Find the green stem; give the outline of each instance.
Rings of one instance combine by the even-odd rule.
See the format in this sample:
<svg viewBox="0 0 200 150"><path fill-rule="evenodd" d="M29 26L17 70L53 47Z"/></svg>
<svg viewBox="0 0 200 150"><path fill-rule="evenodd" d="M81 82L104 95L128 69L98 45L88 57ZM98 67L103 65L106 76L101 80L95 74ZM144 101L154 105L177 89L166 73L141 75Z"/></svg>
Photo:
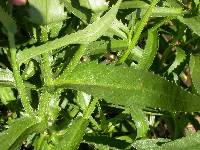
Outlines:
<svg viewBox="0 0 200 150"><path fill-rule="evenodd" d="M53 84L53 80L52 80L53 78L51 66L51 63L49 59L49 55L48 53L44 53L43 55L42 53L42 58L41 69L42 67L41 71L42 69L42 74L44 82L44 85L47 86L51 86Z"/></svg>
<svg viewBox="0 0 200 150"><path fill-rule="evenodd" d="M42 55L41 64L41 68L44 81L44 85L47 86L48 86L52 85L53 81L52 82L53 78L51 66L51 63L49 57L49 53L47 52L43 54ZM48 39L48 31L46 26L42 27L41 28L41 34L40 36L41 42L46 42Z"/></svg>
<svg viewBox="0 0 200 150"><path fill-rule="evenodd" d="M131 52L132 50L132 48L133 50L135 46L138 41L143 29L144 29L145 26L148 21L149 18L153 11L153 8L154 10L156 3L157 5L158 0L152 0L152 3L151 4L142 18L142 19L139 23L136 29L135 33L131 42L127 50L124 54L119 60L117 63L118 65L124 63L127 58Z"/></svg>
<svg viewBox="0 0 200 150"><path fill-rule="evenodd" d="M41 64L41 70L43 78L44 84L44 86L49 87L53 85L53 77L52 73L51 64L49 57L49 53L48 52L43 54L42 53ZM51 94L45 89L43 89L42 92L40 99L39 105L38 108L38 115L42 117L46 116L47 111L48 107L48 104L51 97ZM46 27L41 27L41 42L46 42L48 39L48 32Z"/></svg>
<svg viewBox="0 0 200 150"><path fill-rule="evenodd" d="M38 116L41 116L39 117L44 118L46 116L47 110L48 109L47 106L49 101L51 97L50 93L47 91L43 90L41 96L40 95L40 100L38 108Z"/></svg>
<svg viewBox="0 0 200 150"><path fill-rule="evenodd" d="M11 58L11 62L13 70L14 77L15 79L15 83L17 88L19 92L19 95L21 99L22 104L26 112L31 115L33 114L33 111L29 101L28 96L27 96L25 87L23 83L23 81L20 75L20 72L19 67L17 61L16 54L15 41L13 33L8 33L9 44L10 48Z"/></svg>

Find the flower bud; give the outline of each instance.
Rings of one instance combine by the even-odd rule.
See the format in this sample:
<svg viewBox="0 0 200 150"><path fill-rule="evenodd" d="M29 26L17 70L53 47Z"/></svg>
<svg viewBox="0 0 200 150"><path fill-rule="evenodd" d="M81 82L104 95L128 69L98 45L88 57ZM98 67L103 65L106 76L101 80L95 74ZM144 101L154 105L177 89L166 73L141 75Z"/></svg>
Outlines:
<svg viewBox="0 0 200 150"><path fill-rule="evenodd" d="M27 2L27 0L11 0L11 2L13 5L20 6L25 5Z"/></svg>

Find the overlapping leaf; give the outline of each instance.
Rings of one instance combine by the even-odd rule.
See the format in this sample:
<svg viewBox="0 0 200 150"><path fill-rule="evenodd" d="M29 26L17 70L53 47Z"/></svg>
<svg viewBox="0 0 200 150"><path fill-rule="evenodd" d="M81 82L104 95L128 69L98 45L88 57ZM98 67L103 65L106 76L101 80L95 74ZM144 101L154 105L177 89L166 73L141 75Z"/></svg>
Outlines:
<svg viewBox="0 0 200 150"><path fill-rule="evenodd" d="M178 17L178 18L181 22L185 24L195 33L199 36L200 36L200 15L198 15L196 16L187 18L185 17Z"/></svg>
<svg viewBox="0 0 200 150"><path fill-rule="evenodd" d="M185 51L178 47L176 49L176 57L174 61L170 67L169 66L168 73L170 73L180 65L186 58L186 56Z"/></svg>
<svg viewBox="0 0 200 150"><path fill-rule="evenodd" d="M64 5L60 4L59 0L29 0L29 8L28 10L30 18L28 19L34 23L41 25L47 25L51 23L61 21L65 19L67 15L64 11Z"/></svg>
<svg viewBox="0 0 200 150"><path fill-rule="evenodd" d="M17 29L15 22L10 15L6 12L5 11L0 5L0 21L4 26L6 28L7 32L14 33L16 33Z"/></svg>
<svg viewBox="0 0 200 150"><path fill-rule="evenodd" d="M185 111L189 112L194 111L200 111L200 97L187 92L173 83L171 83L160 77L149 72L131 68L118 67L112 66L100 65L93 63L79 65L69 76L62 75L56 82L57 86L81 90L89 94L102 98L104 98L107 102L125 106L136 105L143 107L161 108L165 110L172 111Z"/></svg>
<svg viewBox="0 0 200 150"><path fill-rule="evenodd" d="M154 149L156 150L170 150L174 149L179 150L186 150L191 149L196 150L200 149L200 132L197 132L197 133L190 135L187 136L177 140L170 142L167 143L162 145L161 147L157 148Z"/></svg>
<svg viewBox="0 0 200 150"><path fill-rule="evenodd" d="M34 47L27 49L24 50L19 53L18 54L18 60L23 61L21 60L26 61L29 59L44 53L52 50L57 49L61 47L66 46L70 44L87 44L91 42L96 40L104 34L112 23L116 16L121 0L119 0L117 4L110 9L103 17L93 23L89 25L84 29L63 37L62 38L47 42L47 43L37 47Z"/></svg>
<svg viewBox="0 0 200 150"><path fill-rule="evenodd" d="M79 117L74 120L73 120L71 125L67 128L66 132L63 136L62 138L56 146L55 149L58 150L73 150L78 149L78 147L80 143L82 140L83 136L85 132L85 130L88 124L88 120L82 117Z"/></svg>
<svg viewBox="0 0 200 150"><path fill-rule="evenodd" d="M15 81L14 80L13 73L8 69L1 69L0 67L0 87L3 86L12 86L10 87L15 86Z"/></svg>
<svg viewBox="0 0 200 150"><path fill-rule="evenodd" d="M189 64L190 68L190 71L192 79L193 84L198 93L200 93L200 75L199 77L200 73L200 67L199 69L200 65L200 56L198 55L191 55L190 60L190 66Z"/></svg>
<svg viewBox="0 0 200 150"><path fill-rule="evenodd" d="M141 59L139 63L139 67L142 69L149 69L149 68L153 62L154 58L156 55L158 47L158 35L157 30L149 30L148 33L148 38L146 42L145 48Z"/></svg>
<svg viewBox="0 0 200 150"><path fill-rule="evenodd" d="M39 131L43 130L45 128L45 124L43 123L40 124L36 118L32 117L25 117L15 120L15 121L7 130L1 133L0 134L0 149L3 150L7 150L9 149L16 150L20 148L23 141L24 140L26 139L29 134Z"/></svg>

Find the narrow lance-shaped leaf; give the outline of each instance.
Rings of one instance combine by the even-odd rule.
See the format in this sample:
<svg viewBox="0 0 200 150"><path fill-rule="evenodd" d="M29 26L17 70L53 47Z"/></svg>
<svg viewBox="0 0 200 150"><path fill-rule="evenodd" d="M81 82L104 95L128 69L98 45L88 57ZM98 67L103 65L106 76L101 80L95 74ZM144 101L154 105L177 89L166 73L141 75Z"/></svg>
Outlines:
<svg viewBox="0 0 200 150"><path fill-rule="evenodd" d="M175 17L178 16L182 16L183 14L184 13L182 8L180 7L156 7L153 11L151 17L160 17L175 16ZM140 9L141 14L140 15L140 16L144 16L143 15L146 11L149 6L150 5L145 2L141 1L125 1L120 5L120 9L129 9L136 8Z"/></svg>
<svg viewBox="0 0 200 150"><path fill-rule="evenodd" d="M112 23L115 18L120 4L122 0L119 0L116 5L113 6L103 17L91 24L86 27L85 29L77 31L76 33L73 33L69 35L67 35L59 39L53 40L55 41L50 41L40 46L36 47L29 48L19 52L17 56L18 60L22 63L28 60L29 59L44 53L52 50L57 49L70 44L87 44L91 42L96 40L104 34Z"/></svg>
<svg viewBox="0 0 200 150"><path fill-rule="evenodd" d="M92 133L87 133L84 137L84 141L89 144L93 144L94 145L96 149L103 150L113 150L126 149L130 144L124 140L121 140L116 138L103 135L96 135Z"/></svg>
<svg viewBox="0 0 200 150"><path fill-rule="evenodd" d="M28 135L34 132L40 131L44 129L45 128L45 124L43 123L40 124L36 118L32 117L26 117L22 118L15 120L13 124L5 131L1 133L0 134L0 149L2 150L6 150L10 149L14 150L16 149L20 149L22 142L26 139Z"/></svg>
<svg viewBox="0 0 200 150"><path fill-rule="evenodd" d="M119 66L118 67L114 66L99 65L94 63L90 63L86 64L82 64L76 67L71 74L67 77L63 74L55 83L59 87L63 87L70 88L83 91L87 93L97 97L104 98L107 102L126 106L135 105L143 107L162 108L163 110L174 111L187 111L185 112L200 111L200 97L196 95L189 93L176 85L175 83L171 83L167 81L161 77L148 72L132 68L126 68Z"/></svg>
<svg viewBox="0 0 200 150"><path fill-rule="evenodd" d="M174 8L162 7L159 7L155 8L151 16L152 17L173 17L182 16L184 13L182 8ZM143 9L141 13L141 15L145 13L145 9Z"/></svg>
<svg viewBox="0 0 200 150"><path fill-rule="evenodd" d="M138 150L148 150L146 149L151 150L156 150L154 149L159 148L159 145L166 143L170 141L169 139L159 138L155 139L149 139L141 140L137 140L132 144L132 148L133 147Z"/></svg>
<svg viewBox="0 0 200 150"><path fill-rule="evenodd" d="M6 87L14 87L15 85L14 76L13 78L13 73L8 69L1 69L0 67L0 88L1 86Z"/></svg>
<svg viewBox="0 0 200 150"><path fill-rule="evenodd" d="M6 29L8 33L9 32L12 33L16 33L17 29L15 22L9 14L5 12L1 6L0 7L0 21Z"/></svg>
<svg viewBox="0 0 200 150"><path fill-rule="evenodd" d="M12 89L13 88L7 87L1 87L0 90L0 98L1 102L5 105L12 101L16 100L15 95L14 97L14 93Z"/></svg>
<svg viewBox="0 0 200 150"><path fill-rule="evenodd" d="M72 13L82 21L86 24L89 22L89 18L90 14L87 12L89 11L87 11L78 5L77 1L65 0L61 0L65 5L67 10Z"/></svg>
<svg viewBox="0 0 200 150"><path fill-rule="evenodd" d="M200 15L196 15L198 16L190 17L191 18L181 17L179 16L178 18L181 22L185 24L195 33L199 36L200 36Z"/></svg>
<svg viewBox="0 0 200 150"><path fill-rule="evenodd" d="M190 68L190 72L192 79L193 84L198 93L200 93L200 75L199 77L200 73L200 67L199 69L200 65L200 55L191 55L190 60L189 66Z"/></svg>
<svg viewBox="0 0 200 150"><path fill-rule="evenodd" d="M142 110L143 109L141 109L136 106L131 106L129 109L129 111L131 114L133 120L137 129L137 138L140 138L145 137L149 129L149 124L147 118L147 117Z"/></svg>
<svg viewBox="0 0 200 150"><path fill-rule="evenodd" d="M121 3L120 8L121 9L138 8L148 8L149 6L149 4L145 2L136 0L133 1L125 1Z"/></svg>
<svg viewBox="0 0 200 150"><path fill-rule="evenodd" d="M154 149L157 150L174 150L172 149L176 150L174 149L178 150L178 149L182 150L186 150L191 149L196 150L200 149L200 132L197 132L197 133L190 135L187 136L177 140L166 143L162 145L160 146L162 147L156 148Z"/></svg>
<svg viewBox="0 0 200 150"><path fill-rule="evenodd" d="M84 109L83 117L78 117L74 120L72 121L71 125L67 128L65 133L62 138L57 144L55 148L58 150L73 150L78 149L79 146L85 133L89 122L89 118L93 112L95 108L96 103L98 102L98 98L94 98L93 100L85 110ZM59 146L62 145L62 147Z"/></svg>
<svg viewBox="0 0 200 150"><path fill-rule="evenodd" d="M67 128L66 132L62 138L56 146L55 149L58 150L76 150L78 147L82 139L85 132L85 130L88 124L88 119L86 119L82 117L78 117L74 120L73 120L71 125Z"/></svg>
<svg viewBox="0 0 200 150"><path fill-rule="evenodd" d="M186 56L185 51L178 47L176 49L176 57L174 61L170 67L169 66L168 73L170 73L180 65L186 58Z"/></svg>
<svg viewBox="0 0 200 150"><path fill-rule="evenodd" d="M145 48L141 59L139 62L139 68L146 70L149 69L149 68L152 64L157 52L158 44L158 35L157 30L149 30L148 33L148 38L146 42Z"/></svg>

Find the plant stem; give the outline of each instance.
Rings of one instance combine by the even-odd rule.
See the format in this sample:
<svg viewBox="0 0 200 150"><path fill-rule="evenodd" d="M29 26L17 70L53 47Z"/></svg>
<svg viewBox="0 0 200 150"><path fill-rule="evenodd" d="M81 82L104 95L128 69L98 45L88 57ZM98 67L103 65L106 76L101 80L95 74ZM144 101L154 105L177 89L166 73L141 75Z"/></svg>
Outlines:
<svg viewBox="0 0 200 150"><path fill-rule="evenodd" d="M49 54L48 52L43 54L42 53L41 64L41 70L44 82L44 86L48 87L53 85L53 77L51 67L51 63L49 58ZM43 89L42 92L40 99L39 105L38 108L38 115L42 117L44 117L47 111L48 107L49 106L47 106L51 97L51 94L45 89ZM48 32L46 27L41 27L42 32L41 33L41 42L46 42L48 39Z"/></svg>
<svg viewBox="0 0 200 150"><path fill-rule="evenodd" d="M153 8L154 10L156 3L157 5L158 0L152 0L152 3L151 4L142 18L142 19L139 23L136 29L135 33L131 42L127 50L119 60L117 63L117 65L119 65L125 62L125 61L131 52L133 48L134 49L135 46L138 41L142 31L144 28L144 27L148 21L149 18L153 11Z"/></svg>
<svg viewBox="0 0 200 150"><path fill-rule="evenodd" d="M47 110L47 108L48 110L47 105L51 97L50 93L47 91L43 90L40 97L40 100L38 108L38 116L42 117L42 118L46 116Z"/></svg>
<svg viewBox="0 0 200 150"><path fill-rule="evenodd" d="M27 96L25 87L23 83L23 81L20 75L20 71L19 68L17 61L16 54L15 42L14 35L13 33L8 33L9 44L10 48L11 58L11 62L13 70L14 77L15 79L15 83L17 88L19 92L19 95L21 99L22 104L25 110L29 115L33 115L33 111L29 101L28 96Z"/></svg>
<svg viewBox="0 0 200 150"><path fill-rule="evenodd" d="M45 86L49 86L52 85L53 81L52 82L53 77L52 73L51 64L49 57L49 53L48 52L43 54L42 53L41 65L42 75L44 80L44 84ZM41 42L46 42L48 39L48 31L46 25L45 27L41 27L41 32L40 39L41 37Z"/></svg>
<svg viewBox="0 0 200 150"><path fill-rule="evenodd" d="M42 74L44 81L44 85L47 86L51 86L53 83L53 79L52 81L53 77L52 77L53 75L52 74L51 63L49 59L49 55L48 53L44 53L43 55L42 53L42 58L41 69L42 67L41 71L42 69Z"/></svg>

